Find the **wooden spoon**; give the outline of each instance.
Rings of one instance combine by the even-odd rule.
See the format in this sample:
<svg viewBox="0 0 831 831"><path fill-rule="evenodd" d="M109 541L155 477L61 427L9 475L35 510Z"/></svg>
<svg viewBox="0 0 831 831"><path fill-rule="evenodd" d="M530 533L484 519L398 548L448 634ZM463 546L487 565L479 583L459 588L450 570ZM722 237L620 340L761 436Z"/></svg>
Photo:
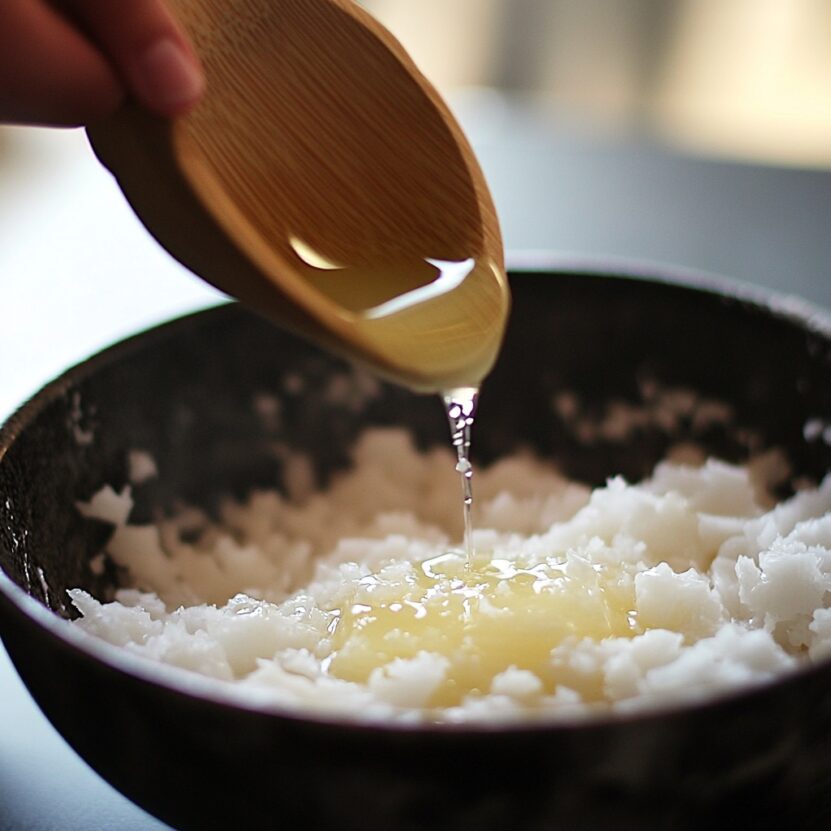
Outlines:
<svg viewBox="0 0 831 831"><path fill-rule="evenodd" d="M87 129L94 151L114 175L143 224L174 257L210 283L312 339L418 391L442 391L478 384L495 361L507 318L509 299L498 220L484 178L467 140L443 101L390 33L350 0L170 0L171 7L191 37L207 73L207 95L191 113L173 121L158 118L129 102L114 117Z"/></svg>

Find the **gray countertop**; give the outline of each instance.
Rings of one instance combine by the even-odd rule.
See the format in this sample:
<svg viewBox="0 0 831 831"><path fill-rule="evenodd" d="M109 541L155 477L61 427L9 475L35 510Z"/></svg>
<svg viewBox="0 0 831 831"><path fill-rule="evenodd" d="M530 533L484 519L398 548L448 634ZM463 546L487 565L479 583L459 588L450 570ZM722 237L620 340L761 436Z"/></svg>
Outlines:
<svg viewBox="0 0 831 831"><path fill-rule="evenodd" d="M831 308L831 172L778 169L689 158L642 141L605 139L565 127L519 107L496 100L461 103L461 111L491 183L503 223L507 247L512 251L546 250L563 257L596 260L622 258L710 271L805 298ZM110 177L99 168L86 147L82 133L10 129L0 133L0 275L4 296L4 323L0 330L0 420L51 377L114 340L184 311L215 303L221 298L166 257L145 234L123 202ZM165 828L124 799L81 762L39 713L0 647L0 831L120 831Z"/></svg>

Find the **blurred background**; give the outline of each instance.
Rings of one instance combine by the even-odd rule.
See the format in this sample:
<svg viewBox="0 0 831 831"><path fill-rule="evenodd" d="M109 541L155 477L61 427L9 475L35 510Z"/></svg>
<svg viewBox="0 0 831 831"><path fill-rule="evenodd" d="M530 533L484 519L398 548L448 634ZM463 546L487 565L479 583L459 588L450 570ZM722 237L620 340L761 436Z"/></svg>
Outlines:
<svg viewBox="0 0 831 831"><path fill-rule="evenodd" d="M796 166L828 166L831 158L831 5L825 0L481 0L367 0L363 4L399 36L426 74L447 94L457 90L487 91L531 104L555 126L565 123L601 134L646 137L683 151L737 160Z"/></svg>
<svg viewBox="0 0 831 831"><path fill-rule="evenodd" d="M469 134L494 192L511 262L530 251L548 251L566 259L660 263L713 272L831 305L831 243L826 229L831 208L831 4L826 0L366 0L363 4L392 29L451 103ZM0 126L0 272L6 316L0 331L0 413L7 411L54 374L118 337L167 317L220 298L163 255L136 222L110 178L92 157L82 132Z"/></svg>
<svg viewBox="0 0 831 831"><path fill-rule="evenodd" d="M510 263L547 251L562 261L650 263L714 272L831 307L831 4L828 0L365 0L364 4L397 34L460 117L482 162L500 213ZM145 233L89 150L83 132L0 126L0 273L3 319L0 329L0 420L51 377L114 340L173 315L223 299L167 257ZM77 759L36 710L0 650L0 831L99 828L144 831L163 827L118 796Z"/></svg>

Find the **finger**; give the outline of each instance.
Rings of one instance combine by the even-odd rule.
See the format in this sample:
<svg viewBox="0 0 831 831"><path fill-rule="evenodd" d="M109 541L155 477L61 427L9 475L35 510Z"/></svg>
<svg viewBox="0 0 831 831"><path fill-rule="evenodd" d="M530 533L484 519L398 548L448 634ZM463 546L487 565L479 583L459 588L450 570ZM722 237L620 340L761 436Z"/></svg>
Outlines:
<svg viewBox="0 0 831 831"><path fill-rule="evenodd" d="M175 115L189 109L200 97L204 88L204 77L198 61L185 36L161 0L61 0L62 4L78 18L106 54L136 99L153 111L163 115Z"/></svg>
<svg viewBox="0 0 831 831"><path fill-rule="evenodd" d="M102 116L115 109L123 95L121 83L100 51L62 17L40 0L0 0L0 121L59 126L74 126Z"/></svg>

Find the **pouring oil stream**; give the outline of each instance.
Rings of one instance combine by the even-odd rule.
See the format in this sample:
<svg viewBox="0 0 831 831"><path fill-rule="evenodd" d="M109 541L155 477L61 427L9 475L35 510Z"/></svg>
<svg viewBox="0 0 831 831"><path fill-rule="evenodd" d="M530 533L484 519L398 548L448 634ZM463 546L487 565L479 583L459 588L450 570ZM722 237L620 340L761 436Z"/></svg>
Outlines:
<svg viewBox="0 0 831 831"><path fill-rule="evenodd" d="M502 326L482 331L472 341L460 311L475 304L480 294L501 297L507 315L507 280L501 268L492 262L471 257L457 261L423 258L394 265L344 266L293 235L290 242L298 261L296 266L316 289L348 310L354 317L355 328L374 341L392 360L412 362L419 359L436 374L447 377L449 368L461 367L453 371L454 383L448 384L441 393L457 461L455 468L461 478L463 506L464 550L467 567L471 569L474 553L472 539L472 466L470 462L471 433L476 413L480 383L493 364L502 336ZM447 309L456 306L455 315L448 319Z"/></svg>
<svg viewBox="0 0 831 831"><path fill-rule="evenodd" d="M464 536L464 550L468 570L472 567L474 553L472 539L472 508L473 498L472 485L473 469L469 458L470 454L471 435L474 422L479 392L479 387L462 387L444 394L443 398L450 426L452 443L457 453L456 471L461 475L463 500Z"/></svg>

